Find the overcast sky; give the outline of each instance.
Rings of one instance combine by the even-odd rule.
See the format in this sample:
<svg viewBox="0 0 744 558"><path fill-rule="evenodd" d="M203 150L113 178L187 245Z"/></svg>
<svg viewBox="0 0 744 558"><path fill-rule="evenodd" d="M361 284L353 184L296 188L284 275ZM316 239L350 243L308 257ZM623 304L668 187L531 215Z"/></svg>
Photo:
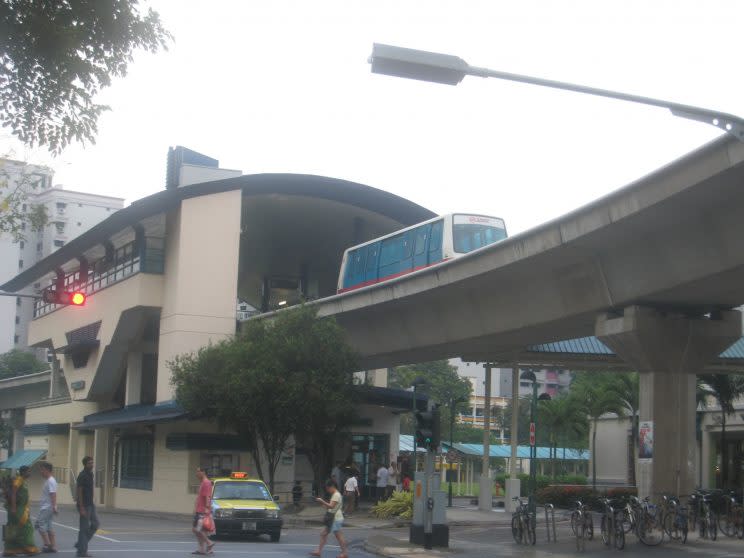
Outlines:
<svg viewBox="0 0 744 558"><path fill-rule="evenodd" d="M712 108L744 116L744 74L741 70L741 44L744 1L484 1L160 0L150 2L176 39L167 53L138 55L128 74L99 97L113 109L102 118L96 146L73 146L54 160L43 151L23 150L2 134L0 152L54 167L57 181L69 189L125 197L127 203L163 189L167 147L180 144L217 158L222 167L240 169L246 174L268 172L311 173L356 181L398 194L439 213L470 211L504 217L512 234L559 216L635 180L722 134L717 128L675 117L662 109L497 80L469 77L455 87L371 74L367 61L373 41L458 55L473 65L566 81Z"/></svg>

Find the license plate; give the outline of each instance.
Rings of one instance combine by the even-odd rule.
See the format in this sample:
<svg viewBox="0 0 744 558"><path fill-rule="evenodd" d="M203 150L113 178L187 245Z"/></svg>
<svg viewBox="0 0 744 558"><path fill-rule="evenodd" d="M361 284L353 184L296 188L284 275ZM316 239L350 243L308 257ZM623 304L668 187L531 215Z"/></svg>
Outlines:
<svg viewBox="0 0 744 558"><path fill-rule="evenodd" d="M252 522L244 521L242 524L242 530L247 531L255 531L256 529L256 522Z"/></svg>

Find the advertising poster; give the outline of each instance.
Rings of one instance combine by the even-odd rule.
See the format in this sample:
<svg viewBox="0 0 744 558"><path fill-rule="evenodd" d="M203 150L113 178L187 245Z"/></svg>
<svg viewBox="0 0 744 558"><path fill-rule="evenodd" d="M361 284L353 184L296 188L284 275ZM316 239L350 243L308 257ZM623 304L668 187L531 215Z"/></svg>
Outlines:
<svg viewBox="0 0 744 558"><path fill-rule="evenodd" d="M653 421L641 421L639 424L639 459L652 459L653 455Z"/></svg>

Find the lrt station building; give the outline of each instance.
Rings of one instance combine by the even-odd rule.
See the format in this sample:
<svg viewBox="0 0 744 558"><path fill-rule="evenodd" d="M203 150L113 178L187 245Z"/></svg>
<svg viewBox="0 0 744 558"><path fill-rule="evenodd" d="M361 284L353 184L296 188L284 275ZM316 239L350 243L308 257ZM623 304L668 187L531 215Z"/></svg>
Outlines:
<svg viewBox="0 0 744 558"><path fill-rule="evenodd" d="M49 394L23 405L22 447L10 459L20 464L44 457L54 464L58 480L65 484L80 469L82 456L91 455L95 458L99 506L179 513L193 505L195 467L204 466L214 475L233 470L256 471L249 454L238 437L220 432L214 424L191 421L175 401L168 363L176 357L235 334L243 316L335 294L343 249L433 217L431 212L405 199L361 184L319 176L283 174L240 175L239 171L220 169L217 161L180 147L170 151L166 189L123 208L1 286L11 293L38 282L47 289L59 284L87 292L85 307L59 306L38 300L29 333L29 346L50 349L56 356L49 383ZM375 468L398 454L400 412L411 410L411 393L386 387L386 371L369 371L367 398L336 459L351 456L361 469L363 485L373 484ZM283 456L277 471L276 493L287 502L293 480L311 481L310 463L299 446ZM69 501L71 491L59 489L60 501Z"/></svg>

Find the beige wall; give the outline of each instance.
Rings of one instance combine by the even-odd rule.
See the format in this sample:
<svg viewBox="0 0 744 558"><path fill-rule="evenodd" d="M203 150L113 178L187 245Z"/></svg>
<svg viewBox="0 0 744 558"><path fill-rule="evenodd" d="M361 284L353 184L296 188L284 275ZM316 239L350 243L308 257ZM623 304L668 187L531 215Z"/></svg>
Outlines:
<svg viewBox="0 0 744 558"><path fill-rule="evenodd" d="M631 425L629 417L618 418L613 415L601 418L598 422L596 444L596 451L592 453L591 459L596 459L597 482L627 483L628 467L628 433ZM592 462L589 462L588 475L591 479L592 469ZM590 431L590 445L592 438L592 431Z"/></svg>
<svg viewBox="0 0 744 558"><path fill-rule="evenodd" d="M184 200L179 211L167 215L165 282L160 328L157 398L159 402L171 400L173 396L168 363L178 355L192 352L213 342L235 334L239 251L241 223L241 190Z"/></svg>
<svg viewBox="0 0 744 558"><path fill-rule="evenodd" d="M124 310L138 306L151 306L158 307L162 305L163 278L161 275L138 273L89 296L84 307L64 307L31 322L29 330L29 345L41 343L51 343L55 349L67 345L65 333L98 321L102 321L99 333L100 347L91 352L86 366L76 369L68 356L58 354L69 389L71 383L80 380L86 381L83 390L70 390L72 398L77 400L86 398L105 347L110 344L121 315Z"/></svg>
<svg viewBox="0 0 744 558"><path fill-rule="evenodd" d="M71 401L67 403L30 408L26 409L26 417L25 424L29 425L34 424L57 424L76 423L81 422L86 415L94 413L98 411L98 404L94 402Z"/></svg>

